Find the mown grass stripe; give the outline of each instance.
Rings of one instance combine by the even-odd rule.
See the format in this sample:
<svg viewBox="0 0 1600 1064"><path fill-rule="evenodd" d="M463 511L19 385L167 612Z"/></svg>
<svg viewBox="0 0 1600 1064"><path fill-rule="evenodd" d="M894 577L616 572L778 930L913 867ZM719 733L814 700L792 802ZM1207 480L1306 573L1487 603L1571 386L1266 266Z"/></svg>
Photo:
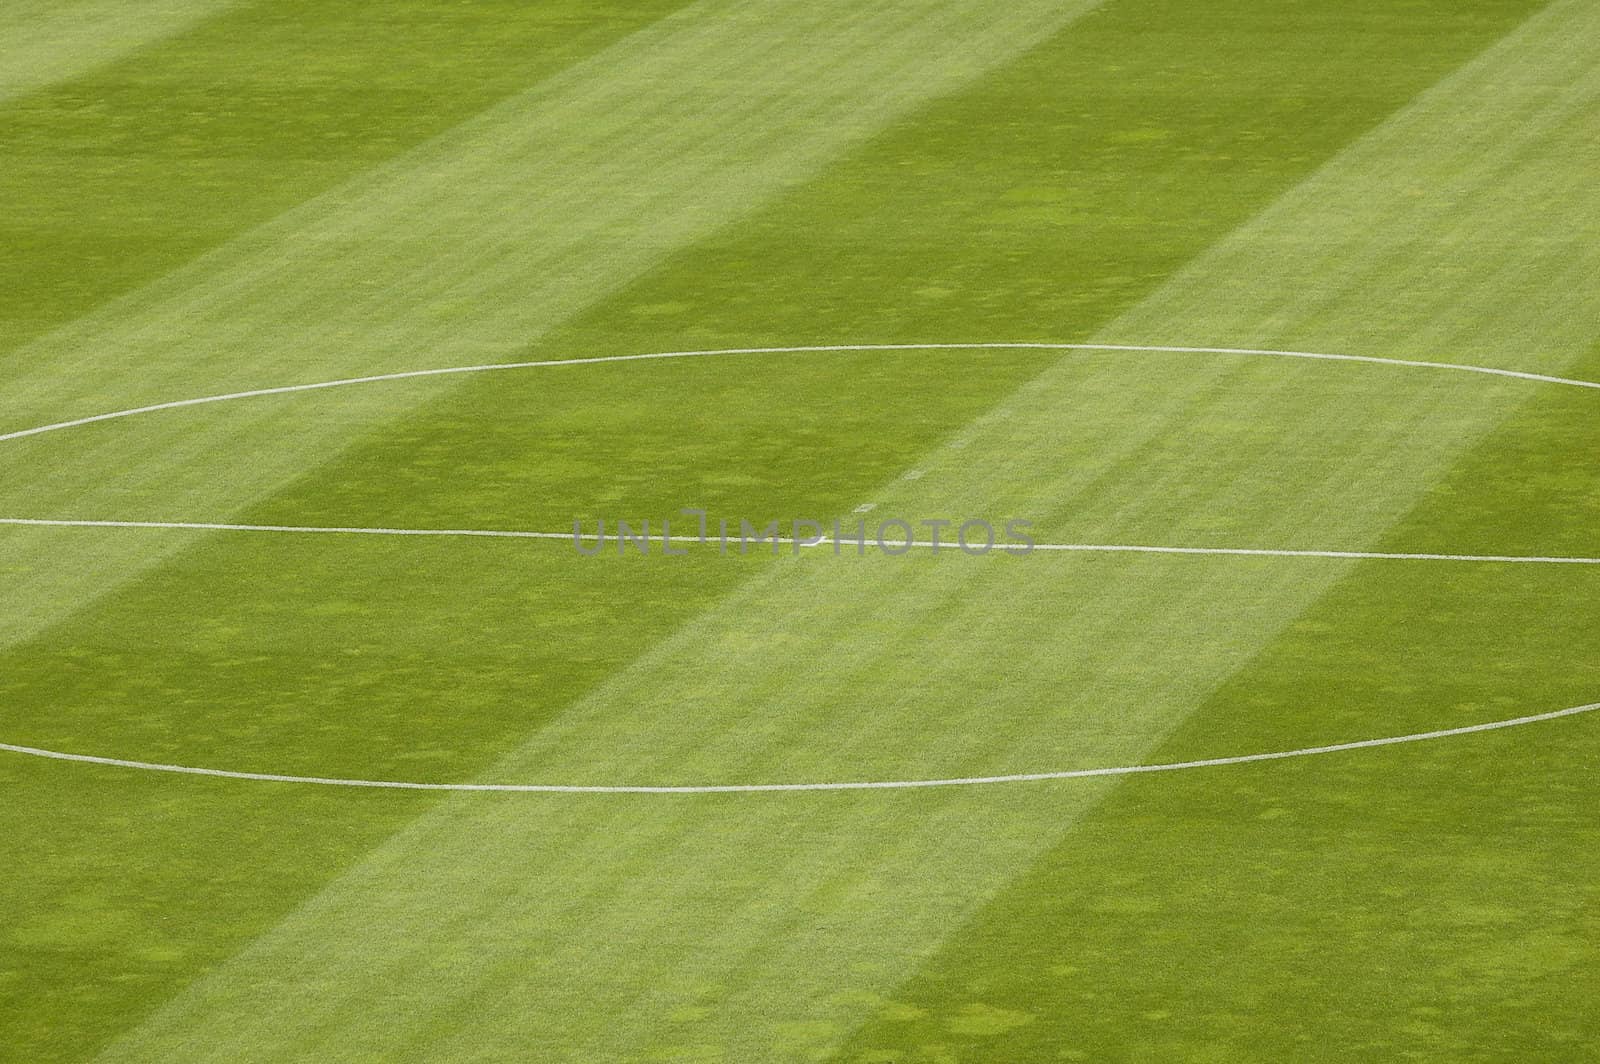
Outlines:
<svg viewBox="0 0 1600 1064"><path fill-rule="evenodd" d="M686 0L484 0L466 5L437 0L327 4L313 0L274 0L232 7L188 30L0 107L0 202L0 271L9 281L0 291L0 396L25 367L9 357L22 346L82 316L471 117L683 6Z"/></svg>
<svg viewBox="0 0 1600 1064"><path fill-rule="evenodd" d="M241 0L42 0L11 0L0 11L0 106L14 98L72 78L97 66L110 63L152 43L181 32L240 3Z"/></svg>
<svg viewBox="0 0 1600 1064"><path fill-rule="evenodd" d="M340 190L336 190L15 354L31 370L7 386L7 422L87 415L112 395L122 403L154 402L201 384L206 391L323 377L331 370L352 375L508 358L555 324L620 287L664 257L779 194L907 111L1019 53L1093 6L1091 2L1010 4L1000 14L935 0L868 5L704 0ZM375 392L362 397L351 423L315 423L290 436L262 417L210 426L176 425L143 438L136 452L120 439L65 459L46 450L17 455L3 492L44 506L109 504L129 490L157 490L172 467L216 472L177 503L195 512L230 515L333 457L365 425L399 417L419 404L419 396ZM104 543L93 565L52 557L44 538L8 535L8 554L47 559L25 575L0 626L0 644L11 644L41 630L171 555L184 543ZM108 494L101 471L132 463L141 473Z"/></svg>
<svg viewBox="0 0 1600 1064"><path fill-rule="evenodd" d="M537 819L464 798L427 816L132 1037L112 1059L157 1059L164 1053L246 1052L254 1044L315 1056L380 1045L447 1056L481 1050L483 1028L552 1057L613 1058L661 1049L661 1013L710 996L714 1004L678 1025L676 1049L709 1045L745 1058L826 1050L958 922L1094 802L1076 792L1045 803L998 799L816 805L803 816L763 811L635 808L593 815L555 804ZM890 567L844 579L794 567L761 577L541 734L496 773L562 766L593 773L646 768L806 771L827 760L1015 756L1039 742L1044 721L1026 716L1064 659L1081 661L1100 685L1069 686L1053 703L1072 707L1076 749L1148 749L1329 585L1244 561L1225 574L1177 585L1152 565L1109 567L1069 585L1025 586L1015 578L962 579L949 569ZM1420 147L1421 171L1458 169L1489 150L1497 180L1468 186L1472 209L1420 216L1336 164L1296 201L1315 203L1354 180L1363 190L1337 218L1281 211L1235 238L1260 317L1214 308L1204 322L1274 331L1368 327L1372 295L1441 280L1417 249L1453 225L1496 224L1503 244L1494 270L1456 275L1451 322L1398 298L1381 303L1386 327L1416 345L1495 322L1522 293L1484 280L1525 271L1542 278L1575 253L1569 231L1536 227L1517 208L1561 149L1590 142L1583 110L1496 108L1501 86L1543 78L1591 96L1595 79L1577 42L1591 38L1593 12L1561 3L1357 148L1398 187ZM1131 485L1122 470L1170 424L1202 410L1249 409L1230 397L1244 385L1311 416L1316 400L1278 379L1190 370L1169 409L1142 407L1150 426L1090 470L1054 471L1047 451L1016 461L1029 432L1054 434L1067 383L1058 373L1025 390L964 449L961 469L930 459L926 478L885 491L885 506L926 498L995 499L997 477L1128 524L1160 513L1163 490L1186 473L1182 465ZM1505 408L1452 393L1373 395L1383 410L1323 430L1342 463L1328 483L1283 483L1334 492L1336 527L1353 536L1376 539ZM1588 291L1558 290L1562 313L1528 322L1513 335L1542 352L1529 365L1556 369L1586 320ZM1297 290L1272 271L1277 248L1311 233L1346 250L1325 260L1334 301ZM1281 532L1321 527L1327 514L1295 490L1246 498L1243 509ZM1205 309L1203 277L1192 273L1124 321L1170 328ZM1003 713L965 714L912 696L999 684ZM1106 699L1119 690L1141 690L1140 715L1106 712ZM1049 622L1030 646L1005 627L1019 616ZM1453 134L1464 116L1498 134L1464 145ZM1348 475L1377 464L1389 477L1351 490ZM1425 431L1381 430L1399 413ZM1371 219L1400 223L1374 242ZM861 703L881 707L874 718L842 712ZM369 1009L379 986L389 1011Z"/></svg>

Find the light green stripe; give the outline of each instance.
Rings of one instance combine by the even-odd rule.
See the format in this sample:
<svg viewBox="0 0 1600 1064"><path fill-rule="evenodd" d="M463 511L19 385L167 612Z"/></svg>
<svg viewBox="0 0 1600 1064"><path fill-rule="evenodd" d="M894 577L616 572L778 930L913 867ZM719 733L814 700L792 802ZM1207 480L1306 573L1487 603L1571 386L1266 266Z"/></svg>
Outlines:
<svg viewBox="0 0 1600 1064"><path fill-rule="evenodd" d="M1600 4L1563 0L1536 17L1520 35L1423 96L1378 134L1360 141L1310 180L1196 261L1106 334L1153 342L1192 321L1213 341L1382 354L1426 352L1445 359L1531 370L1557 370L1596 336L1595 317L1587 312L1600 255L1600 220L1592 209L1600 168L1595 63ZM1512 48L1526 64L1513 72L1502 58ZM1537 51L1517 42L1538 40Z"/></svg>
<svg viewBox="0 0 1600 1064"><path fill-rule="evenodd" d="M510 1045L539 1060L616 1060L669 1052L741 1060L800 1059L833 1046L957 926L1093 804L1102 787L1074 785L943 793L578 801L462 798L442 805L107 1053L107 1059L488 1059ZM1271 561L1106 559L1080 565L922 560L787 564L751 583L495 768L494 777L673 782L901 772L1046 768L1055 756L1123 762L1141 757L1349 567ZM1370 136L1107 332L1116 339L1215 342L1317 337L1394 354L1441 354L1434 345L1493 335L1499 364L1558 371L1594 333L1600 295L1588 284L1558 286L1530 313L1530 288L1595 269L1600 192L1583 176L1600 131L1600 75L1584 49L1600 30L1600 7L1560 2ZM926 465L922 478L885 487L880 512L1006 511L1031 499L1117 534L1169 527L1183 515L1242 515L1263 537L1370 545L1516 400L1515 385L1309 374L1300 366L1172 360L1143 371L1074 364L1046 374ZM1293 454L1246 438L1240 454L1213 454L1172 432L1180 425L1232 423L1268 409L1308 428ZM1075 419L1084 409L1129 433L1063 470ZM1474 233L1494 233L1493 258L1456 260L1440 251ZM1440 176L1449 174L1447 205L1412 193ZM1565 197L1559 214L1529 196L1555 188Z"/></svg>
<svg viewBox="0 0 1600 1064"><path fill-rule="evenodd" d="M208 18L237 5L239 0L13 0L0 7L0 105L18 96L70 79L98 66L105 65L150 44L182 32Z"/></svg>
<svg viewBox="0 0 1600 1064"><path fill-rule="evenodd" d="M1093 1L1019 3L988 11L951 0L859 4L836 0L708 0L675 14L361 180L333 192L15 354L8 362L25 370L4 385L4 424L17 427L131 405L248 387L513 358L541 334L682 248L791 187L907 111L1021 52L1092 6ZM89 434L53 447L25 440L5 447L0 512L15 516L226 517L316 467L369 425L396 418L440 391L371 388L350 397L345 417L297 422L272 403L230 411L228 418L149 420L132 433ZM84 537L71 559L58 554L59 537L8 533L0 538L0 561L20 558L25 571L0 625L0 646L26 638L192 542L191 538Z"/></svg>

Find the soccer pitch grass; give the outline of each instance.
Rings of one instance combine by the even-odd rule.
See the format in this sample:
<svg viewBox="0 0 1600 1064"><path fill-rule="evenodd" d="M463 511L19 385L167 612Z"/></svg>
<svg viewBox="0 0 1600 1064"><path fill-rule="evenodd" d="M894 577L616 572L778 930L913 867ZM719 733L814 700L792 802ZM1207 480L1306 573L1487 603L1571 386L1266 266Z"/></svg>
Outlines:
<svg viewBox="0 0 1600 1064"><path fill-rule="evenodd" d="M0 435L152 404L416 370L705 350L850 346L412 377L154 411L0 442L0 519L555 532L705 509L713 520L1028 520L1039 544L1600 558L1600 391L1414 366L1155 349L1258 348L1462 365L1600 382L1600 4L1592 0L1009 0L632 0L628 3L75 0L0 13ZM435 793L181 775L0 753L0 1059L20 1061L1588 1061L1600 1058L1600 713L1416 743L1144 775L909 789L689 794ZM1600 701L1600 566L1213 554L790 551L581 554L563 541L0 524L0 743L77 755L264 774L394 781L684 787L966 778L1198 761L1461 729Z"/></svg>

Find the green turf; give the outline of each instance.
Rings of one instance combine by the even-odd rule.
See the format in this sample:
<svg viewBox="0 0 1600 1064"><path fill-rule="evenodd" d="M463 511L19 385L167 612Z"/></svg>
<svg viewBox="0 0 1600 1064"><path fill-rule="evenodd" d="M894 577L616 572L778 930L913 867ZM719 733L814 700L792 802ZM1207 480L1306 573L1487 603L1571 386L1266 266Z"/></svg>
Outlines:
<svg viewBox="0 0 1600 1064"><path fill-rule="evenodd" d="M183 7L214 15L171 39L156 38L130 56L94 56L108 60L56 85L46 82L0 107L0 141L8 164L0 172L0 269L9 279L0 296L0 352L64 323L426 139L675 9L670 0L607 4L539 3L163 3L170 17ZM97 27L120 47L127 45L133 4L123 3L118 19L73 19L82 35ZM34 13L40 37L61 43L59 27Z"/></svg>
<svg viewBox="0 0 1600 1064"><path fill-rule="evenodd" d="M973 3L752 4L674 6L246 4L106 63L83 44L80 76L0 106L0 129L26 162L1 178L14 202L0 431L131 404L366 372L489 361L763 344L1015 339L1252 344L1475 362L1597 378L1595 270L1593 4L1508 2L1012 5L1002 18ZM1595 1053L1594 726L1583 719L1439 744L1135 780L902 793L661 797L405 795L151 775L6 757L0 1058L30 1060L980 1060L1585 1059ZM1490 720L1596 698L1594 575L1586 570L1205 558L580 558L564 543L351 539L145 531L0 529L0 742L217 767L376 778L604 783L764 782L1013 772L1254 752ZM1593 394L1434 371L1198 356L909 351L628 363L384 384L174 411L5 444L0 515L564 530L575 517L660 519L686 504L757 519L842 515L1030 517L1049 539L1596 555Z"/></svg>
<svg viewBox="0 0 1600 1064"><path fill-rule="evenodd" d="M983 911L854 1038L842 1059L1183 1059L1584 1060L1594 1044L1597 845L1592 778L1600 752L1586 734L1560 729L1475 737L1449 749L1424 744L1363 756L1151 779L1126 786ZM1600 588L1593 573L1497 566L1454 572L1371 563L1356 571L1213 697L1154 758L1166 762L1395 734L1592 702L1599 683ZM1403 550L1485 546L1531 554L1589 550L1600 491L1592 461L1600 423L1585 395L1548 391L1525 405L1387 536L1386 547ZM1592 354L1575 369L1594 380L1600 363Z"/></svg>
<svg viewBox="0 0 1600 1064"><path fill-rule="evenodd" d="M18 0L0 12L0 101L23 95L79 75L186 30L228 9L230 0Z"/></svg>

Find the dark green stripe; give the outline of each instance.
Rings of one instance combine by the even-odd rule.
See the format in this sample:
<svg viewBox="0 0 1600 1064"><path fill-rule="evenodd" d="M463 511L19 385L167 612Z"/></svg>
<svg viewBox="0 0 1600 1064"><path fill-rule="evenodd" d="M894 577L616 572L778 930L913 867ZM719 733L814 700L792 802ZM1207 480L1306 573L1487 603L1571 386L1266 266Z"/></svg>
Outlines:
<svg viewBox="0 0 1600 1064"><path fill-rule="evenodd" d="M682 346L848 339L1073 338L1093 331L1528 10L1531 5L1317 3L1289 9L1262 0L1221 6L1129 1L1112 6L971 92L935 106L748 223L679 258L536 349L583 354ZM379 750L378 768L443 774L469 771L657 641L739 577L735 569L656 571L633 588L622 570L573 598L559 573L514 572L484 551L439 556L440 595L493 592L494 617L446 614L459 642L402 681L384 657L334 706L285 699L283 680L315 678L317 664L351 644L284 645L329 629L306 625L300 605L320 605L349 632L381 633L388 618L341 615L343 590L371 599L370 566L341 575L337 549L307 564L303 547L216 540L40 640L0 657L9 725L77 740L207 752L351 759L351 731L420 737L434 758L417 764ZM0 890L6 912L2 1053L29 1060L78 1059L265 929L423 806L408 798L141 778L5 760L0 763L8 794L0 819L13 874ZM996 358L978 375L952 359L886 364L877 379L817 371L745 386L718 371L685 396L683 437L714 444L698 461L656 462L672 438L671 410L645 401L620 453L574 446L574 467L545 463L559 423L517 431L515 420L541 385L483 381L276 499L261 512L288 519L340 507L347 519L489 514L510 522L557 514L583 484L611 484L615 497L580 501L586 512L649 511L675 495L780 514L841 508L1033 373L1036 362ZM230 170L234 195L283 145L270 116L339 113L349 82L320 96L262 107ZM552 643L543 667L465 687L477 668L509 660L477 634L534 632ZM125 275L70 297L62 268L53 315L67 318L135 280ZM472 711L456 721L407 715L407 696L464 696ZM88 235L76 238L57 200L61 246L95 247L122 223L87 215ZM169 115L171 159L211 135ZM190 171L186 182L118 196L161 204L205 182ZM475 462L529 475L497 494L491 478L460 475ZM439 71L422 77L393 108L398 128ZM583 439L584 395L568 395L569 438ZM416 483L388 479L420 456L437 474ZM249 51L211 53L208 77L250 58ZM223 226L169 253L175 262L221 239ZM633 408L593 399L591 425ZM638 471L598 478L599 465L631 456ZM396 573L418 556L381 545ZM27 186L48 185L65 164L34 171ZM537 681L538 705L506 696ZM97 668L94 653L114 655L118 669ZM168 86L144 102L165 112ZM256 582L260 596L226 594ZM768 426L751 411L777 408ZM16 306L51 306L36 294Z"/></svg>
<svg viewBox="0 0 1600 1064"><path fill-rule="evenodd" d="M0 106L0 277L0 374L4 351L59 326L471 116L681 6L683 0L583 3L572 0L481 0L469 4L426 0L328 2L273 0L224 13L183 34L66 83Z"/></svg>

